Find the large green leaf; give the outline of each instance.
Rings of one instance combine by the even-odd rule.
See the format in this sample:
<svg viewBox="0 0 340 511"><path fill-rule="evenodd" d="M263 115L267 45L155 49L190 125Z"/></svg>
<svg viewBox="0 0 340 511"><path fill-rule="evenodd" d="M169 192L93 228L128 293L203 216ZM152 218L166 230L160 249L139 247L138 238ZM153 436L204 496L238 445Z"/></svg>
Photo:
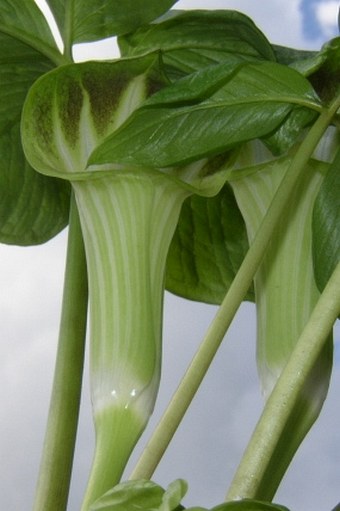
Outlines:
<svg viewBox="0 0 340 511"><path fill-rule="evenodd" d="M164 167L186 163L207 156L219 153L248 140L267 136L279 128L295 108L305 108L308 113L309 122L315 118L315 110L320 110L319 101L310 84L304 77L294 70L275 63L251 63L241 64L236 57L234 66L214 65L185 77L172 85L158 92L139 109L133 113L123 126L106 139L93 153L90 162L103 164L107 162ZM295 125L291 144L296 138L297 130ZM307 120L304 113L302 128Z"/></svg>
<svg viewBox="0 0 340 511"><path fill-rule="evenodd" d="M66 44L70 46L75 43L88 42L106 38L110 36L126 33L134 30L140 26L153 20L168 10L178 0L93 0L90 2L87 0L48 0L48 3L54 15L63 39Z"/></svg>
<svg viewBox="0 0 340 511"><path fill-rule="evenodd" d="M173 238L168 256L166 274L166 288L172 292L192 300L202 301L217 304L221 303L243 259L248 248L248 242L244 223L229 185L225 185L216 197L208 198L193 196L187 199L183 205L177 229ZM253 290L250 290L246 298L253 301Z"/></svg>
<svg viewBox="0 0 340 511"><path fill-rule="evenodd" d="M331 275L340 259L340 231L339 227L340 207L340 149L339 149L333 163L330 167L324 180L314 205L312 226L313 234L313 259L315 279L320 292L324 289Z"/></svg>
<svg viewBox="0 0 340 511"><path fill-rule="evenodd" d="M174 16L161 22L142 27L133 33L119 38L118 42L123 56L141 55L151 51L161 50L165 64L171 65L178 69L189 71L200 68L209 63L226 60L230 54L236 55L245 60L256 59L275 60L274 53L270 44L250 18L238 12L225 10L209 11L200 10L184 12L178 11Z"/></svg>
<svg viewBox="0 0 340 511"><path fill-rule="evenodd" d="M24 157L20 136L20 121L22 106L29 88L38 77L53 67L53 63L34 48L7 34L0 32L0 184L0 242L23 245L41 243L48 240L60 231L67 223L69 189L68 185L54 179L50 180L36 173L28 164Z"/></svg>

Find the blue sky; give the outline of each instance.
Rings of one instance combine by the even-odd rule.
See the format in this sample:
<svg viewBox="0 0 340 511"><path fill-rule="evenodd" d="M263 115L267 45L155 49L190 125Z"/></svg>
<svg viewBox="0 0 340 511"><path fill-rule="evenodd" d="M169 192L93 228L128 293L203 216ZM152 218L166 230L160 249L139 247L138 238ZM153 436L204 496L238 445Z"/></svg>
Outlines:
<svg viewBox="0 0 340 511"><path fill-rule="evenodd" d="M318 39L326 33L333 37L337 35L336 14L336 9L339 5L339 2L332 0L328 1L318 0L302 0L301 5L301 11L303 15L303 33L308 40ZM331 20L334 16L334 27L331 26ZM323 20L325 24L321 24ZM328 23L325 23L327 19Z"/></svg>
<svg viewBox="0 0 340 511"><path fill-rule="evenodd" d="M19 248L0 245L0 281L2 292L0 297L0 395L2 410L0 425L0 484L1 508L10 511L25 511L31 508L43 439L51 385L58 332L66 240L66 231L41 247ZM263 403L258 384L255 361L255 313L252 304L243 304L207 377L155 476L157 481L165 485L179 476L188 480L190 488L186 505L214 506L223 499L225 491L261 411ZM340 499L339 484L340 450L340 417L338 391L340 383L339 365L335 368L328 399L318 422L302 446L280 488L276 500L296 511L330 511ZM177 8L227 8L239 10L251 16L272 42L300 48L317 48L329 38L337 34L336 14L338 2L314 0L179 0ZM167 293L165 300L164 331L164 373L155 414L141 443L140 450L158 419L216 311L214 307L182 300ZM78 511L92 453L93 434L86 372L75 467L69 511ZM101 48L101 57L107 49ZM337 337L339 346L339 327Z"/></svg>

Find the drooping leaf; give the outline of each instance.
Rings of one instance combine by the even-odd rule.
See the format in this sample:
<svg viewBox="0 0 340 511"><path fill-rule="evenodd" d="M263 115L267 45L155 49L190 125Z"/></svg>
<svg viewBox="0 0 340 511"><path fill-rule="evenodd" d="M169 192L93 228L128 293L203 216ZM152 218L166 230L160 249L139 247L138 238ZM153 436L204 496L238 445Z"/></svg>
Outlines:
<svg viewBox="0 0 340 511"><path fill-rule="evenodd" d="M0 181L0 241L4 243L23 245L29 245L45 242L59 232L68 222L69 185L59 181L48 179L38 174L28 165L23 153L20 136L20 120L22 107L28 90L34 81L43 74L53 68L53 63L34 48L7 34L0 32Z"/></svg>
<svg viewBox="0 0 340 511"><path fill-rule="evenodd" d="M154 482L146 480L137 480L135 481L129 481L119 484L100 498L90 507L90 511L133 511L137 509L141 511L180 511L184 509L180 503L187 490L187 486L184 480L177 480L170 484L167 490L165 490Z"/></svg>
<svg viewBox="0 0 340 511"><path fill-rule="evenodd" d="M63 39L68 45L99 40L108 37L133 31L141 25L150 22L167 11L178 0L124 0L123 2L118 0L93 0L90 2L87 0L75 0L71 2L67 0L48 0L48 3L54 15Z"/></svg>
<svg viewBox="0 0 340 511"><path fill-rule="evenodd" d="M340 208L340 149L337 154L327 173L319 192L314 205L312 225L313 239L313 260L315 279L320 292L324 289L340 258L340 230L339 226Z"/></svg>
<svg viewBox="0 0 340 511"><path fill-rule="evenodd" d="M183 205L178 225L169 250L166 273L166 287L169 291L189 299L217 304L221 303L243 259L248 248L248 242L244 222L229 185L225 185L216 197L208 198L196 196L189 197ZM253 290L250 290L246 298L253 301Z"/></svg>
<svg viewBox="0 0 340 511"><path fill-rule="evenodd" d="M315 111L320 109L319 101L308 81L296 71L276 63L242 64L238 63L227 68L222 64L211 66L186 77L157 93L129 118L124 125L105 140L91 156L90 163L102 164L108 162L159 167L166 167L185 163L222 152L248 140L267 136L279 128L295 108L307 107L309 121L315 117ZM293 141L296 135L295 125ZM304 116L303 125L307 122Z"/></svg>
<svg viewBox="0 0 340 511"><path fill-rule="evenodd" d="M141 28L133 33L119 38L119 45L123 56L132 56L141 55L149 52L160 50L165 64L181 71L188 72L199 69L209 64L228 60L229 56L237 57L241 60L276 60L271 46L266 38L249 17L236 11L220 10L213 11L205 10L183 12L178 11L171 18Z"/></svg>

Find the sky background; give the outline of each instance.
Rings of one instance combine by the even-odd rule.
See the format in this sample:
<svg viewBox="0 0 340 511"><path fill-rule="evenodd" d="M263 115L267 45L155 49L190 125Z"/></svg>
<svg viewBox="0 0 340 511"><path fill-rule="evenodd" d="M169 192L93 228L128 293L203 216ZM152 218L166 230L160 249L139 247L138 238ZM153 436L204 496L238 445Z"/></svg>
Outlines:
<svg viewBox="0 0 340 511"><path fill-rule="evenodd" d="M0 245L0 415L0 483L1 509L8 511L24 511L31 509L40 458L52 381L60 312L67 233L65 231L45 245L31 248L20 248ZM241 308L201 388L154 477L157 482L165 486L178 477L188 480L189 490L184 504L211 507L221 502L263 406L257 379L255 363L255 318L253 305L245 303ZM275 498L276 502L286 505L293 511L330 511L340 499L340 412L338 394L340 381L339 358L339 327L336 331L336 361L328 399L319 419L296 456ZM338 1L296 0L230 1L180 0L175 8L217 8L236 9L250 16L273 43L315 50L324 42L337 34L337 19ZM190 302L166 293L164 319L164 361L162 382L154 416L138 447L140 451L187 366L216 310L213 306ZM88 376L85 372L84 392L69 511L78 511L86 481L93 449L93 433L88 391ZM103 58L106 50L101 49Z"/></svg>

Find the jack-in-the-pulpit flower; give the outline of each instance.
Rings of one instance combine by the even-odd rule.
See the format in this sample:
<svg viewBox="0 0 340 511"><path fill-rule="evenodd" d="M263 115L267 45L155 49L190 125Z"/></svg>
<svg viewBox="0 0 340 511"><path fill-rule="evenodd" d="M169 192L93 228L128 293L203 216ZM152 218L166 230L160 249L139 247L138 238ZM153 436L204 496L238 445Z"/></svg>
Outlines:
<svg viewBox="0 0 340 511"><path fill-rule="evenodd" d="M128 118L131 113L152 93L165 85L166 81L158 66L158 59L150 56L139 59L129 59L110 62L74 64L60 68L44 76L31 89L25 104L22 121L22 134L25 153L32 166L41 173L69 180L72 184L79 211L87 259L90 299L90 363L91 393L96 435L96 445L91 473L82 509L87 511L92 503L119 481L132 449L146 425L154 406L160 379L162 312L165 264L170 242L177 223L182 203L193 192L209 195L217 192L223 182L221 178L228 156L199 161L182 168L166 169L131 167L110 163L98 165L88 163L91 153Z"/></svg>

